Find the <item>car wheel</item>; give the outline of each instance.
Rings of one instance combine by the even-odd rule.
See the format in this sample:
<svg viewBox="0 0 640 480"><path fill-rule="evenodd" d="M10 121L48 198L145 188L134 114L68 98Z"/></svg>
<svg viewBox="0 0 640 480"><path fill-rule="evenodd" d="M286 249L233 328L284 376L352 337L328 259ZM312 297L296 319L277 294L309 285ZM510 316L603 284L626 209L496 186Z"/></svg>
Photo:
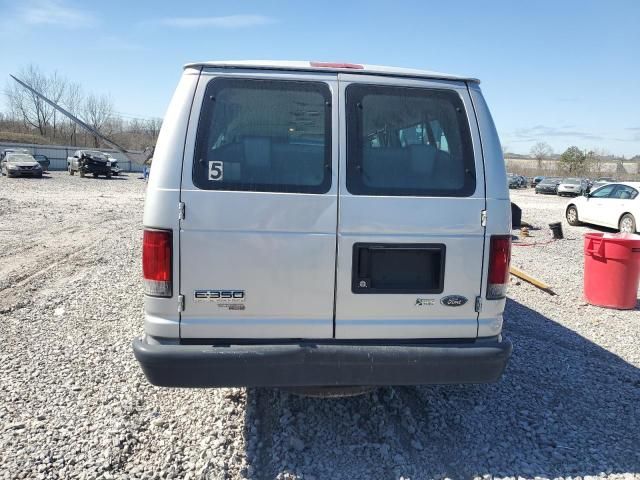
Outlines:
<svg viewBox="0 0 640 480"><path fill-rule="evenodd" d="M636 223L633 215L629 214L624 214L621 218L619 222L619 229L621 233L636 233Z"/></svg>
<svg viewBox="0 0 640 480"><path fill-rule="evenodd" d="M566 218L569 225L575 226L579 226L581 223L579 220L577 208L573 205L572 205L567 208L566 214Z"/></svg>
<svg viewBox="0 0 640 480"><path fill-rule="evenodd" d="M86 177L85 176L85 173L83 169L79 169L78 172L79 172L79 176L82 178Z"/></svg>
<svg viewBox="0 0 640 480"><path fill-rule="evenodd" d="M68 165L68 172L70 176L73 176L74 174L74 172L71 166L72 165Z"/></svg>
<svg viewBox="0 0 640 480"><path fill-rule="evenodd" d="M94 178L98 178L98 174L96 173L94 173L92 174Z"/></svg>
<svg viewBox="0 0 640 480"><path fill-rule="evenodd" d="M111 173L107 173L106 176L107 179L109 179L113 176L112 175Z"/></svg>

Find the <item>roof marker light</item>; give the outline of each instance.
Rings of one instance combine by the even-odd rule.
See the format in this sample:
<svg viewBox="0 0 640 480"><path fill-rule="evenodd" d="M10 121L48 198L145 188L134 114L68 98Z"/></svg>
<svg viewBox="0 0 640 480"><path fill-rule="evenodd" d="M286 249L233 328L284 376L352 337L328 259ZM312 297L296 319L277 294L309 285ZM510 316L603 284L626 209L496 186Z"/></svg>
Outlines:
<svg viewBox="0 0 640 480"><path fill-rule="evenodd" d="M364 69L364 66L360 64L346 63L324 62L315 62L313 61L309 63L312 67L321 68L331 68L354 69Z"/></svg>

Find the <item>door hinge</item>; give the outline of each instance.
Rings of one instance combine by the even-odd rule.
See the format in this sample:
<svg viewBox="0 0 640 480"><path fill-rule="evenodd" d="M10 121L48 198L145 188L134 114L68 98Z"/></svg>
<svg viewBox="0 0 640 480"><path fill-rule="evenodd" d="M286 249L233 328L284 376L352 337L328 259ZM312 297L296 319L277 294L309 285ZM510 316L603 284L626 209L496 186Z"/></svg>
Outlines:
<svg viewBox="0 0 640 480"><path fill-rule="evenodd" d="M185 307L185 299L184 295L180 294L179 296L178 294L178 310L179 312L183 312Z"/></svg>
<svg viewBox="0 0 640 480"><path fill-rule="evenodd" d="M179 202L178 204L178 208L179 212L178 217L179 220L184 220L185 218L185 203L183 202Z"/></svg>
<svg viewBox="0 0 640 480"><path fill-rule="evenodd" d="M480 313L482 310L482 298L479 296L477 296L475 300L475 312Z"/></svg>
<svg viewBox="0 0 640 480"><path fill-rule="evenodd" d="M481 213L481 226L484 227L487 225L487 212L486 210L482 210Z"/></svg>

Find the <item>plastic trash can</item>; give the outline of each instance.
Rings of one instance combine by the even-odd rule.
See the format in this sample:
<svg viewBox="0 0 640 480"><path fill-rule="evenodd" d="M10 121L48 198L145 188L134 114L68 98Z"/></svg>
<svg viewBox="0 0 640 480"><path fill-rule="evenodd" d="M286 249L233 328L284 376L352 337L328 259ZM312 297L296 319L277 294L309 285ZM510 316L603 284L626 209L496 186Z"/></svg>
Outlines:
<svg viewBox="0 0 640 480"><path fill-rule="evenodd" d="M640 278L640 235L630 234L618 234L586 233L584 239L584 293L586 301L593 305L619 309L632 309L636 307L638 286Z"/></svg>

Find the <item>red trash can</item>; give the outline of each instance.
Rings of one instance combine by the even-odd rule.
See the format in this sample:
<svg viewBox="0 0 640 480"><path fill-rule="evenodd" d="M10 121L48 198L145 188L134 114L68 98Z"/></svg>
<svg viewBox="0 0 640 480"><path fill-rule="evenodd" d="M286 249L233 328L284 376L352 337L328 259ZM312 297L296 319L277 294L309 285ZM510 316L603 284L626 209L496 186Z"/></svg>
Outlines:
<svg viewBox="0 0 640 480"><path fill-rule="evenodd" d="M630 234L618 234L586 233L584 244L584 292L587 302L594 305L619 309L631 309L636 308L638 287L640 278L640 235Z"/></svg>

